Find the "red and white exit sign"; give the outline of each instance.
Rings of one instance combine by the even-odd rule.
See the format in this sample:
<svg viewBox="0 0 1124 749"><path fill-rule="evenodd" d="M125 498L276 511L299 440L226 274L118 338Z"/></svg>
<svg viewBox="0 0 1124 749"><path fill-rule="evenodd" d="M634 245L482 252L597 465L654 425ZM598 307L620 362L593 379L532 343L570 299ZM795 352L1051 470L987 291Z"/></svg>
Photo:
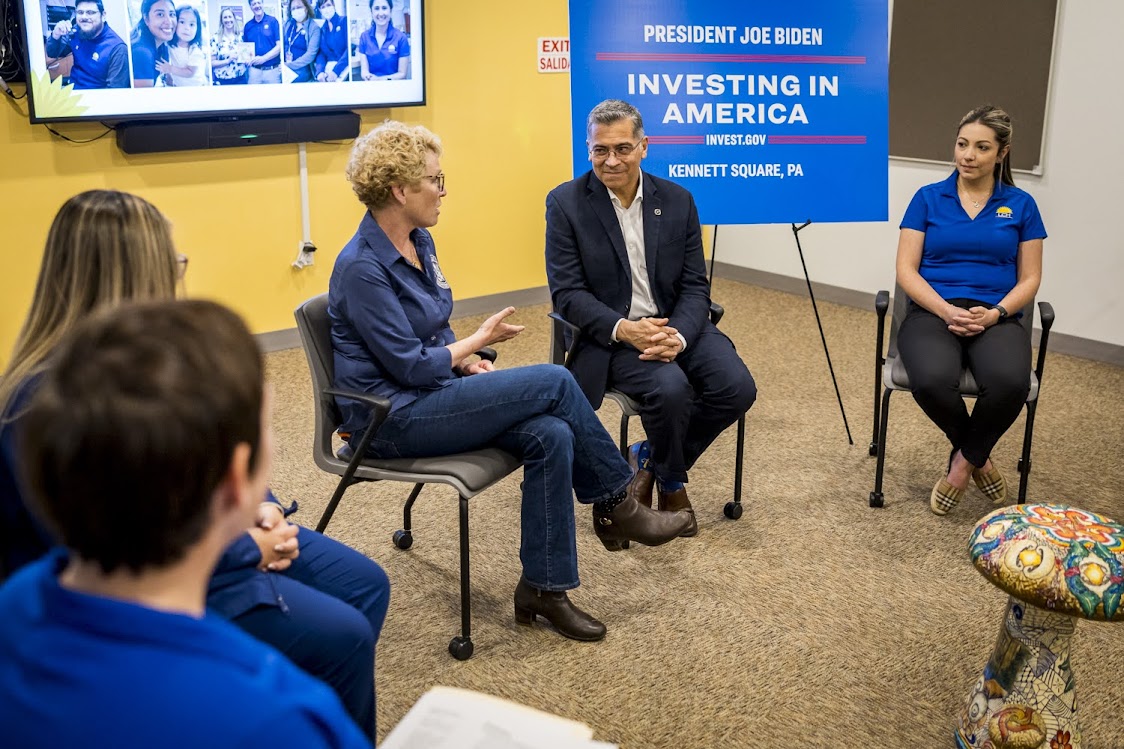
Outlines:
<svg viewBox="0 0 1124 749"><path fill-rule="evenodd" d="M568 73L570 69L570 42L568 37L543 37L538 39L537 54L537 69L539 73Z"/></svg>

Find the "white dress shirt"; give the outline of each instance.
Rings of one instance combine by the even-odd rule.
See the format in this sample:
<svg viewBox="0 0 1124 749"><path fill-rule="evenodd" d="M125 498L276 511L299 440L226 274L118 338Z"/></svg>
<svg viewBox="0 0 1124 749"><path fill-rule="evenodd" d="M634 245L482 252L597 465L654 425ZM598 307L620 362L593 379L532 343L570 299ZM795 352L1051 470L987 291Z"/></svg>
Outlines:
<svg viewBox="0 0 1124 749"><path fill-rule="evenodd" d="M651 288L645 251L643 217L643 172L640 172L636 195L629 207L624 207L618 196L610 189L609 194L615 213L623 235L631 276L631 300L628 320L633 321L646 317L654 317L659 313ZM614 327L611 338L614 342L618 341L617 332L623 318ZM684 351L686 347L686 342L682 334L677 334Z"/></svg>

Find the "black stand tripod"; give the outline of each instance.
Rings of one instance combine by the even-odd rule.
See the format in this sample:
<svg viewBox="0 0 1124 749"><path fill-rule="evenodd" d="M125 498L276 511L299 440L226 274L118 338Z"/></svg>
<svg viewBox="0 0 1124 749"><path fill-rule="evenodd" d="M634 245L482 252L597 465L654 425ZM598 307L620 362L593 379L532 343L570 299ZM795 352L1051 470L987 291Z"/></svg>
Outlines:
<svg viewBox="0 0 1124 749"><path fill-rule="evenodd" d="M812 286L806 266L798 233L812 223L810 219L799 226L792 223L791 227L797 246L805 279L815 315L824 350L840 410L843 420L849 444L854 445L836 379L818 310Z"/></svg>

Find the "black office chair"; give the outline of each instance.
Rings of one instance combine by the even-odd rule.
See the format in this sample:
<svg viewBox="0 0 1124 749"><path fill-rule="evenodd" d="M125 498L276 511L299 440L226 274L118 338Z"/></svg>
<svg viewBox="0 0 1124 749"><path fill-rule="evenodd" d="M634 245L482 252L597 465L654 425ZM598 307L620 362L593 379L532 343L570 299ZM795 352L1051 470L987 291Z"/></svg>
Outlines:
<svg viewBox="0 0 1124 749"><path fill-rule="evenodd" d="M580 328L566 320L558 313L552 312L548 315L552 321L550 347L550 363L567 366L581 335ZM745 431L745 414L738 419L735 465L734 500L726 503L723 509L724 516L735 521L742 516L743 510L741 502ZM619 442L621 454L627 458L628 448L628 424L631 417L639 415L639 404L621 391L610 388L605 392L605 398L617 404L621 411ZM718 303L710 302L710 320L716 327L724 314L724 310Z"/></svg>
<svg viewBox="0 0 1124 749"><path fill-rule="evenodd" d="M877 508L885 505L882 488L887 431L889 398L893 391L911 391L907 373L898 352L897 339L900 325L906 316L909 298L899 286L895 286L893 311L887 354L882 356L885 329L885 318L889 305L889 291L883 290L876 293L875 306L878 319L872 436L868 454L877 457L874 489L869 496L869 507ZM1030 390L1026 402L1027 414L1022 451L1017 467L1020 477L1018 504L1025 503L1031 460L1030 455L1035 415L1047 351L1049 332L1054 321L1054 311L1050 303L1041 301L1038 305L1042 328L1036 366L1030 373ZM963 369L959 389L962 397L978 397L979 389L970 370ZM1032 330L1034 299L1022 311L1021 323L1030 335Z"/></svg>
<svg viewBox="0 0 1124 749"><path fill-rule="evenodd" d="M468 501L520 467L521 461L500 449L486 449L435 458L397 459L384 460L364 457L369 443L389 413L390 402L384 397L333 388L334 366L326 293L306 301L295 310L297 325L310 370L316 404L313 455L316 465L323 470L342 477L317 526L318 533L324 531L345 491L355 483L367 481L413 482L414 486L403 508L403 527L392 534L396 548L404 550L412 547L411 510L424 485L431 483L450 485L458 491L459 499L461 630L449 643L449 652L456 659L465 660L472 656L469 557ZM335 398L353 399L371 407L371 420L355 451L346 445L337 454L332 451L333 435L342 421ZM494 361L496 352L485 348L477 354Z"/></svg>

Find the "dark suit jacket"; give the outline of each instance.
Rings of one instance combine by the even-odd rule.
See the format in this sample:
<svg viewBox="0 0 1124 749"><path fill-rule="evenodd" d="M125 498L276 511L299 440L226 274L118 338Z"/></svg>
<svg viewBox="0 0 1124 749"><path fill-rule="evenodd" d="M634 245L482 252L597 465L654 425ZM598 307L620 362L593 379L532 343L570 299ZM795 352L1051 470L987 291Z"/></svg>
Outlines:
<svg viewBox="0 0 1124 749"><path fill-rule="evenodd" d="M554 310L584 331L570 363L571 371L594 407L599 407L606 391L614 325L629 314L632 292L630 270L623 235L606 187L591 171L552 190L546 201L546 267ZM669 318L669 324L681 333L689 346L709 323L709 293L698 215L691 193L672 182L644 173L642 178L644 243L650 285L660 316Z"/></svg>

